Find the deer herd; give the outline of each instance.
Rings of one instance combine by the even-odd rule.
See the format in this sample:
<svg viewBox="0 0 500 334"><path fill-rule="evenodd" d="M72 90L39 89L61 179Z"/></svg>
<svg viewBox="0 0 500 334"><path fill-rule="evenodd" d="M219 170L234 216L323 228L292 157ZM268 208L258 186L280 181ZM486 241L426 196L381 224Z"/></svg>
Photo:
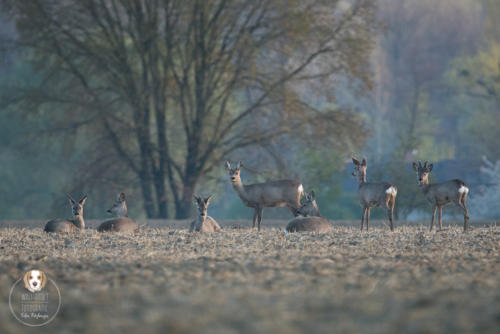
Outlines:
<svg viewBox="0 0 500 334"><path fill-rule="evenodd" d="M232 186L244 204L249 207L254 209L253 220L253 228L260 230L264 207L288 207L294 216L286 227L285 232L310 232L323 233L331 231L333 227L329 220L321 216L314 191L307 195L302 184L294 180L282 180L244 185L240 176L242 165L240 160L233 169L230 163L226 160L225 167L229 174ZM469 190L463 181L456 179L439 183L429 184L429 175L433 168L433 164L417 162L413 162L413 167L418 177L418 183L425 197L433 207L433 211L430 231L433 230L436 212L439 208L439 230L442 230L442 207L453 202L464 212L464 232L467 232L469 216L466 204L466 198ZM381 207L386 210L390 225L390 230L394 232L393 212L398 191L396 186L387 182L367 182L367 161L365 157L360 161L353 157L354 169L352 175L358 179L358 198L363 211L361 221L361 231L366 223L366 230L369 230L370 211L371 207ZM100 232L122 232L135 233L139 231L139 227L137 223L128 217L125 194L120 192L115 203L108 211L116 217L101 222L96 231ZM71 232L85 230L83 211L87 195L77 202L68 196L72 210L73 220L52 220L46 223L44 232ZM190 225L189 232L218 232L222 230L216 220L206 214L212 196L204 197L194 196L198 211L196 219ZM300 203L303 196L304 202Z"/></svg>

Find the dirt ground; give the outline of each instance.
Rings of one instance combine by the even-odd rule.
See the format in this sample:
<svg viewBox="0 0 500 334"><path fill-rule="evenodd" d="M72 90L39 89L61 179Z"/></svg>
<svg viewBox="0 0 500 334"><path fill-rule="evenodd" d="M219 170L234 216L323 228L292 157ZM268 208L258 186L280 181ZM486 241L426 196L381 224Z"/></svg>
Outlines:
<svg viewBox="0 0 500 334"><path fill-rule="evenodd" d="M188 221L148 221L137 235L99 234L92 229L98 222L87 222L90 228L79 234L46 235L42 230L43 222L0 222L0 333L324 333L500 333L500 227L493 223L472 224L471 232L464 234L459 223L439 232L428 232L428 222L408 224L399 222L393 234L380 222L374 222L369 232L359 232L359 222L334 222L334 230L328 234L297 233L287 234L283 232L286 221L264 221L261 233L249 229L248 221L223 221L224 232L208 235L188 234ZM45 327L29 328L16 321L9 310L8 297L11 286L31 268L43 270L56 282L61 292L62 306L56 318Z"/></svg>

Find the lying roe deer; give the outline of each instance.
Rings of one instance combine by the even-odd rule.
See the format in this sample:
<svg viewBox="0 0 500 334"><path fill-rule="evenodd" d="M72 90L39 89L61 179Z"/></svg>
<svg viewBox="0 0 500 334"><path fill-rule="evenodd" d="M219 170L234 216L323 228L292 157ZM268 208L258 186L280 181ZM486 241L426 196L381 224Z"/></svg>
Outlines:
<svg viewBox="0 0 500 334"><path fill-rule="evenodd" d="M294 215L297 216L296 210L300 207L300 199L303 192L303 186L299 182L292 180L269 181L264 183L260 183L248 185L243 185L240 175L240 170L242 166L241 160L235 168L231 168L230 164L227 160L225 166L229 173L233 187L245 205L254 209L253 224L253 229L257 220L259 232L262 219L263 207L277 207L288 206Z"/></svg>
<svg viewBox="0 0 500 334"><path fill-rule="evenodd" d="M122 193L118 194L117 199L115 203L111 208L106 211L109 213L114 214L116 218L112 218L104 221L100 224L97 230L99 232L115 232L134 233L139 231L138 224L134 221L128 217L127 207L126 202L125 195L122 191Z"/></svg>
<svg viewBox="0 0 500 334"><path fill-rule="evenodd" d="M288 223L286 227L286 232L313 232L324 233L332 231L332 226L330 222L326 219L321 216L320 212L315 200L315 195L313 190L310 195L306 195L306 201L302 205L296 212L301 216L295 218Z"/></svg>
<svg viewBox="0 0 500 334"><path fill-rule="evenodd" d="M373 183L367 183L366 178L367 161L364 157L361 162L353 157L352 160L355 166L352 175L358 178L358 195L359 201L363 209L363 213L361 223L361 230L363 230L363 223L366 218L366 229L368 232L369 226L370 208L374 206L379 207L381 206L387 210L387 214L390 222L390 228L392 232L394 230L393 217L393 211L397 194L397 187L387 182Z"/></svg>
<svg viewBox="0 0 500 334"><path fill-rule="evenodd" d="M433 207L433 212L430 231L432 231L434 224L436 211L439 209L439 227L442 231L442 207L452 202L454 203L462 209L464 214L464 232L467 232L468 228L468 223L469 217L468 210L466 206L466 200L469 190L465 183L458 179L433 184L429 184L428 177L433 168L433 164L429 165L427 160L423 165L418 160L418 164L413 161L413 168L417 173L419 185L422 190L424 195Z"/></svg>
<svg viewBox="0 0 500 334"><path fill-rule="evenodd" d="M199 214L197 218L191 223L189 232L197 231L195 232L203 232L208 233L221 231L221 228L217 222L211 217L207 215L207 209L211 199L212 195L204 199L195 195L194 196L196 202Z"/></svg>
<svg viewBox="0 0 500 334"><path fill-rule="evenodd" d="M46 232L67 232L80 231L84 230L85 226L83 215L83 207L87 199L87 196L83 196L83 197L79 202L75 202L69 194L68 197L69 201L72 208L73 220L52 220L46 223L44 230Z"/></svg>

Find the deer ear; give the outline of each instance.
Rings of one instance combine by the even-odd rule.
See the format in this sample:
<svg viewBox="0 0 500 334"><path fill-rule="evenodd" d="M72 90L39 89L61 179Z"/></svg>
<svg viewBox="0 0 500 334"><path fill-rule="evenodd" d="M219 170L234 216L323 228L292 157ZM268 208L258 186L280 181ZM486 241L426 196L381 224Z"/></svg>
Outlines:
<svg viewBox="0 0 500 334"><path fill-rule="evenodd" d="M200 206L202 199L196 195L192 196L194 197L196 206L199 207L200 207Z"/></svg>
<svg viewBox="0 0 500 334"><path fill-rule="evenodd" d="M353 157L352 156L352 160L355 165L360 165L360 162L356 159Z"/></svg>
<svg viewBox="0 0 500 334"><path fill-rule="evenodd" d="M67 196L69 200L72 205L76 204L76 203L69 194Z"/></svg>
<svg viewBox="0 0 500 334"><path fill-rule="evenodd" d="M225 164L225 168L228 170L232 169L231 168L229 161L226 161Z"/></svg>
<svg viewBox="0 0 500 334"><path fill-rule="evenodd" d="M87 195L82 196L84 197L79 201L79 204L83 206L85 203L87 199Z"/></svg>
<svg viewBox="0 0 500 334"><path fill-rule="evenodd" d="M311 191L310 195L310 199L313 200L315 200L315 192L313 191Z"/></svg>
<svg viewBox="0 0 500 334"><path fill-rule="evenodd" d="M433 164L431 163L428 167L428 171L431 172L433 168Z"/></svg>
<svg viewBox="0 0 500 334"><path fill-rule="evenodd" d="M241 168L243 165L241 161L239 161L236 167L236 169L239 169L237 170L241 169Z"/></svg>
<svg viewBox="0 0 500 334"><path fill-rule="evenodd" d="M205 198L204 202L205 200L205 204L206 202L208 204L210 201L213 195L208 196L207 198Z"/></svg>
<svg viewBox="0 0 500 334"><path fill-rule="evenodd" d="M416 162L413 162L412 166L413 164L413 169L416 171L418 171L418 167Z"/></svg>

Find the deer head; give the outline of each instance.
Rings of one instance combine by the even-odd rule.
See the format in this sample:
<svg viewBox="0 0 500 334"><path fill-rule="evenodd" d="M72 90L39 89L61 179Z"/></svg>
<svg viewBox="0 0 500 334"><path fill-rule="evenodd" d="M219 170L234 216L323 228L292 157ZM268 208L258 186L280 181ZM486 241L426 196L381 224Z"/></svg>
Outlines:
<svg viewBox="0 0 500 334"><path fill-rule="evenodd" d="M75 218L78 217L83 217L83 206L85 203L87 199L87 197L86 195L82 197L82 199L78 202L74 201L70 195L68 195L68 198L70 202L70 204L72 208L72 213Z"/></svg>
<svg viewBox="0 0 500 334"><path fill-rule="evenodd" d="M229 161L226 161L225 166L226 170L228 170L231 181L233 184L236 183L240 183L241 181L240 174L240 170L242 166L243 166L241 161L239 161L235 168L231 168Z"/></svg>
<svg viewBox="0 0 500 334"><path fill-rule="evenodd" d="M352 160L354 164L354 169L352 175L362 182L366 182L366 173L367 163L367 159L364 157L361 162L355 158L353 157L352 156Z"/></svg>
<svg viewBox="0 0 500 334"><path fill-rule="evenodd" d="M107 212L113 214L118 217L126 217L127 215L127 209L125 195L123 192L117 195L117 199L115 203L112 207L107 210Z"/></svg>
<svg viewBox="0 0 500 334"><path fill-rule="evenodd" d="M195 201L196 199L196 204L198 209L199 215L204 218L207 216L207 209L211 199L213 195L211 195L205 198L200 197L196 195L194 195Z"/></svg>
<svg viewBox="0 0 500 334"><path fill-rule="evenodd" d="M315 194L312 190L310 194L306 194L306 200L296 212L297 214L305 217L308 216L321 216L319 210L319 209L315 200Z"/></svg>
<svg viewBox="0 0 500 334"><path fill-rule="evenodd" d="M418 165L416 162L413 162L413 169L416 171L418 179L418 184L421 185L427 184L429 183L428 179L429 175L433 168L433 164L428 164L428 160L422 165L420 161L418 161Z"/></svg>

